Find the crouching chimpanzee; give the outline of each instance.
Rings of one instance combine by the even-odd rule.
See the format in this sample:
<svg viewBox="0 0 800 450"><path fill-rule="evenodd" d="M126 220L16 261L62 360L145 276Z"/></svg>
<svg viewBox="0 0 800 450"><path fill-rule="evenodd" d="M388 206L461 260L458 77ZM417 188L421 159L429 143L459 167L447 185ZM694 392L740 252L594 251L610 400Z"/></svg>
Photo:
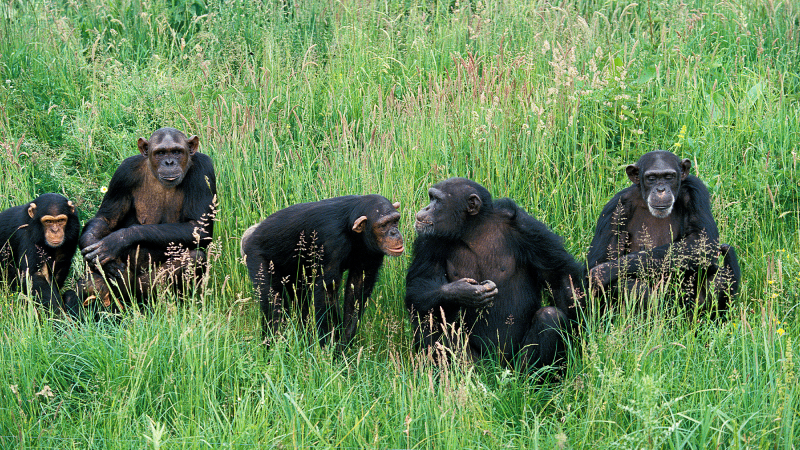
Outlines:
<svg viewBox="0 0 800 450"><path fill-rule="evenodd" d="M78 284L86 301L95 297L106 306L111 305L111 293L127 302L133 297L140 301L146 300L154 284L172 285L179 291L201 273L205 260L205 249L212 240L216 197L215 173L211 159L207 155L197 152L200 140L196 135L188 138L179 130L172 128L161 128L153 133L148 140L139 137L138 146L141 154L126 158L114 173L96 216L85 225L79 243L82 253L90 268L90 278Z"/></svg>
<svg viewBox="0 0 800 450"><path fill-rule="evenodd" d="M737 292L740 279L740 272L736 252L728 245L719 243L719 235L716 223L712 215L708 191L700 179L690 174L691 162L687 159L681 160L669 151L653 151L643 155L635 164L627 166L626 171L632 185L616 194L602 210L587 258L590 269L590 282L596 291L607 291L616 302L624 291L646 302L653 287L671 277L681 283L681 306L709 311L712 315L723 314L727 308L729 299Z"/></svg>
<svg viewBox="0 0 800 450"><path fill-rule="evenodd" d="M45 307L57 313L63 312L64 302L60 293L69 272L78 242L80 224L73 204L60 194L49 193L41 195L30 203L10 208L0 213L0 271L4 280L12 288L20 288L24 291L30 290L37 300ZM74 302L74 292L68 290L64 297L71 295Z"/></svg>
<svg viewBox="0 0 800 450"><path fill-rule="evenodd" d="M385 255L398 256L404 252L403 238L398 228L399 205L379 195L352 196L325 199L317 202L296 204L274 213L258 224L249 228L242 237L241 250L262 309L262 326L267 339L284 318L285 312L295 307L302 320L308 321L313 313L320 340L324 341L334 331L341 328L339 340L340 348L346 346L354 336L361 316L374 286ZM343 318L338 299L338 292L345 271L349 271L344 289Z"/></svg>
<svg viewBox="0 0 800 450"><path fill-rule="evenodd" d="M436 184L429 189L430 204L417 213L415 226L418 236L406 281L406 306L410 311L417 346L429 352L458 344L455 340L466 336L469 351L473 357L496 354L506 363L516 360L524 367L536 368L556 363L564 357L565 339L576 319L575 300L582 295L581 285L586 271L563 247L563 240L509 199L492 200L490 193L478 183L462 178L451 178ZM555 305L542 307L542 292L550 292Z"/></svg>

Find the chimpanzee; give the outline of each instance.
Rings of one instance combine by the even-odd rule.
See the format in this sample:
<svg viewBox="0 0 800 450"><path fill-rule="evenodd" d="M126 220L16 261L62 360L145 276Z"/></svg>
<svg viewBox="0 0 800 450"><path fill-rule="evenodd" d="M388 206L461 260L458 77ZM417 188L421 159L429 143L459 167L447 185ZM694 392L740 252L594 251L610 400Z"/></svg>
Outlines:
<svg viewBox="0 0 800 450"><path fill-rule="evenodd" d="M321 342L325 342L333 331L342 326L339 342L341 349L353 339L367 299L371 294L385 255L398 256L404 252L403 238L398 228L400 203L391 203L386 197L375 194L342 196L314 202L296 204L274 213L258 224L249 228L242 237L241 250L262 309L262 325L266 338L284 318L285 311L300 307L301 320L310 320L310 305L314 307L314 318ZM345 271L349 271L345 285L342 319L338 296L339 288Z"/></svg>
<svg viewBox="0 0 800 450"><path fill-rule="evenodd" d="M96 216L85 225L79 243L82 253L90 268L90 278L78 284L85 302L96 296L106 307L111 304L111 293L129 302L132 296L140 301L146 300L154 283L168 282L180 292L183 282L193 281L205 262L205 249L212 240L216 197L216 182L212 160L206 155L198 152L199 139L196 135L188 138L179 130L172 128L161 128L153 133L149 139L139 138L138 147L141 154L126 158L114 173Z"/></svg>
<svg viewBox="0 0 800 450"><path fill-rule="evenodd" d="M641 297L645 304L655 284L672 276L681 282L681 306L708 310L713 316L722 315L726 311L729 299L737 292L741 276L736 253L731 246L719 243L718 229L712 214L708 191L700 179L690 174L691 162L687 159L681 160L672 152L657 150L644 154L635 164L627 166L626 173L633 184L618 193L605 205L597 222L596 231L587 256L587 263L590 268L590 282L595 290L608 291L615 300L625 291ZM712 297L716 297L716 305L710 303ZM719 258L723 259L722 268L718 263Z"/></svg>
<svg viewBox="0 0 800 450"><path fill-rule="evenodd" d="M60 293L69 272L78 242L80 224L73 203L60 194L48 193L39 196L28 204L12 207L0 213L0 271L3 275L3 279L13 288L20 287L25 291L29 288L37 300L44 306L54 312L61 313L64 308L64 302ZM31 285L26 285L29 277Z"/></svg>
<svg viewBox="0 0 800 450"><path fill-rule="evenodd" d="M406 306L410 311L417 346L438 353L438 344L448 347L456 344L454 337L467 336L468 349L473 357L498 354L504 363L516 361L523 367L537 368L556 363L563 358L566 337L572 329L576 318L575 301L581 296L585 269L565 250L561 238L528 214L511 199L492 200L490 193L480 184L464 178L449 178L429 188L430 203L415 215L418 237L414 245L413 259L406 278ZM555 306L542 306L542 292L550 292Z"/></svg>

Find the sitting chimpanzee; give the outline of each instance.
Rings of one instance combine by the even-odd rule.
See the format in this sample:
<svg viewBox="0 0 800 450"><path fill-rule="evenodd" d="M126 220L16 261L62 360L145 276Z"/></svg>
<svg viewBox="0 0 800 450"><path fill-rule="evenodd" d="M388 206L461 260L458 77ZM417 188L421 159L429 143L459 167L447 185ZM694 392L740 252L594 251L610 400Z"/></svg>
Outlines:
<svg viewBox="0 0 800 450"><path fill-rule="evenodd" d="M652 288L658 283L672 276L681 283L681 304L685 307L709 310L713 315L722 314L727 308L729 299L737 292L740 279L740 271L736 254L731 246L719 243L718 229L712 214L708 191L700 179L690 174L691 162L687 159L681 160L669 151L653 151L643 155L636 164L627 166L626 171L632 185L616 194L605 206L598 220L595 234L587 258L590 269L590 282L595 290L608 292L616 301L624 291L646 302ZM718 263L720 256L723 260L721 268ZM716 298L716 304L712 304L711 297Z"/></svg>
<svg viewBox="0 0 800 450"><path fill-rule="evenodd" d="M575 300L582 295L581 284L586 271L563 246L563 240L509 199L492 200L490 193L480 184L464 178L451 178L436 184L429 189L430 204L417 213L415 227L419 236L414 245L414 256L406 278L406 307L410 310L416 345L441 356L440 350L458 344L457 339L467 336L468 350L473 357L497 354L505 364L515 359L523 367L537 368L559 362L564 356L565 339L576 319ZM543 291L551 292L555 306L542 307Z"/></svg>
<svg viewBox="0 0 800 450"><path fill-rule="evenodd" d="M55 312L62 312L65 304L59 292L68 275L78 242L80 226L74 205L60 194L50 193L41 195L30 203L10 208L0 213L0 271L4 280L13 288L21 287L23 291L29 290L42 305ZM26 284L29 278L31 285Z"/></svg>
<svg viewBox="0 0 800 450"><path fill-rule="evenodd" d="M90 279L78 284L86 301L95 296L107 307L111 304L111 293L127 302L133 297L140 301L146 300L154 283L172 284L180 291L184 282L193 282L205 261L204 250L212 240L216 197L215 173L211 159L207 155L197 152L200 139L196 136L188 138L179 130L172 128L161 128L153 133L148 141L140 137L137 144L141 154L126 158L114 173L96 216L86 224L78 243L90 269Z"/></svg>
<svg viewBox="0 0 800 450"><path fill-rule="evenodd" d="M403 238L398 228L399 205L379 195L350 195L315 202L296 204L274 213L258 224L249 228L242 237L241 250L262 309L262 326L267 339L284 318L286 309L299 308L300 320L308 321L313 313L320 340L325 341L331 333L341 327L340 348L346 346L354 336L361 316L374 286L385 255L398 256L404 252ZM338 292L345 271L349 271L344 289L343 319L338 300Z"/></svg>

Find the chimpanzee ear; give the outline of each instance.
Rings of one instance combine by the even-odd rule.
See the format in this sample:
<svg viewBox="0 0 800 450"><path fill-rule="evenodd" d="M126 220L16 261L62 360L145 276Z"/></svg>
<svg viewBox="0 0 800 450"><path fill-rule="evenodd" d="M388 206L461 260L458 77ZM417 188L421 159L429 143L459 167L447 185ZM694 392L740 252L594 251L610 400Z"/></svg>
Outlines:
<svg viewBox="0 0 800 450"><path fill-rule="evenodd" d="M138 147L141 154L147 157L148 155L149 146L149 142L145 139L140 137L138 140Z"/></svg>
<svg viewBox="0 0 800 450"><path fill-rule="evenodd" d="M68 208L69 206L70 213L75 213L75 207L72 201L68 201Z"/></svg>
<svg viewBox="0 0 800 450"><path fill-rule="evenodd" d="M31 217L29 218L34 218L37 207L35 203L30 203L30 205L28 209L28 215Z"/></svg>
<svg viewBox="0 0 800 450"><path fill-rule="evenodd" d="M636 165L632 164L626 167L626 173L629 179L632 183L637 185L640 183L639 174L639 169Z"/></svg>
<svg viewBox="0 0 800 450"><path fill-rule="evenodd" d="M399 210L400 206L400 202L394 202L392 205L394 209Z"/></svg>
<svg viewBox="0 0 800 450"><path fill-rule="evenodd" d="M692 165L690 160L688 159L684 159L681 163L681 180L684 180L689 176L691 167Z"/></svg>
<svg viewBox="0 0 800 450"><path fill-rule="evenodd" d="M357 233L362 233L366 227L367 217L365 216L360 216L360 217L356 219L353 225L352 230L356 232Z"/></svg>
<svg viewBox="0 0 800 450"><path fill-rule="evenodd" d="M199 147L199 137L196 135L192 135L187 141L187 143L189 147L189 152L190 156L194 154L195 154Z"/></svg>
<svg viewBox="0 0 800 450"><path fill-rule="evenodd" d="M479 213L482 205L482 201L478 195L473 193L469 197L467 201L468 205L467 210L468 214L475 215Z"/></svg>

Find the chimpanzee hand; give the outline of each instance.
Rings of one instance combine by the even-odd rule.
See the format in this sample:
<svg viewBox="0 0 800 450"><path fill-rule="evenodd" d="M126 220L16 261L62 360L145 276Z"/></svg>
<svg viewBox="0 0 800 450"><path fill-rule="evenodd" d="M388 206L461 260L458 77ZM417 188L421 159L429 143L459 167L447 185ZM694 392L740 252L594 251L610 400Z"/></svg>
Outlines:
<svg viewBox="0 0 800 450"><path fill-rule="evenodd" d="M496 284L492 280L487 280L480 283L473 279L469 278L464 278L447 284L442 288L447 295L452 297L460 304L464 306L478 308L487 306L491 303L498 292Z"/></svg>
<svg viewBox="0 0 800 450"><path fill-rule="evenodd" d="M108 235L102 239L82 249L81 251L86 261L93 263L97 261L102 265L118 257L126 245L124 236L119 230Z"/></svg>
<svg viewBox="0 0 800 450"><path fill-rule="evenodd" d="M619 274L619 270L620 260L616 260L610 261L598 265L590 269L589 273L590 283L593 289L600 287L608 287L608 285L617 281ZM623 260L627 259L627 255Z"/></svg>

